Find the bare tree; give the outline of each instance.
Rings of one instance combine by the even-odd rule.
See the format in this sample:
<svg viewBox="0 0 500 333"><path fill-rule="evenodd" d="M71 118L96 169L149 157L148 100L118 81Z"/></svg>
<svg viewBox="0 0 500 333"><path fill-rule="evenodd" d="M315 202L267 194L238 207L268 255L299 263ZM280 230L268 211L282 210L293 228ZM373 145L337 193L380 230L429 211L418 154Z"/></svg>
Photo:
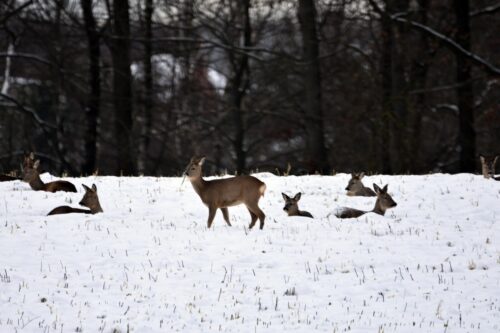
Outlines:
<svg viewBox="0 0 500 333"><path fill-rule="evenodd" d="M85 24L85 31L87 36L88 50L89 66L88 70L89 74L89 83L90 91L87 99L85 108L86 122L84 140L85 142L84 163L82 167L83 174L91 174L95 171L96 167L98 123L100 104L101 93L100 62L100 36L95 18L92 10L93 4L93 0L80 0Z"/></svg>
<svg viewBox="0 0 500 333"><path fill-rule="evenodd" d="M141 127L140 132L137 166L138 172L142 173L146 172L147 168L148 152L150 143L153 107L154 100L153 89L153 70L152 63L153 49L152 18L154 9L153 0L145 0L144 15L144 56L143 60L144 68L144 105L140 125Z"/></svg>
<svg viewBox="0 0 500 333"><path fill-rule="evenodd" d="M111 44L111 55L113 62L113 99L115 111L115 137L117 156L117 172L130 175L135 173L133 154L134 150L131 143L132 133L132 85L130 51L130 28L129 5L128 0L113 0L113 34Z"/></svg>
<svg viewBox="0 0 500 333"><path fill-rule="evenodd" d="M321 98L321 80L319 56L319 44L316 26L317 22L317 14L314 0L299 0L297 13L299 21L302 40L303 54L303 85L305 93L305 100L304 104L306 135L305 161L310 172L314 172L318 171L323 173L328 171L329 167L324 137L324 133L323 116Z"/></svg>
<svg viewBox="0 0 500 333"><path fill-rule="evenodd" d="M458 85L456 90L458 102L459 118L459 130L458 143L460 158L460 168L462 172L474 172L475 168L475 155L476 135L474 127L474 97L471 77L471 64L463 54L459 53L455 53L456 65L456 80ZM469 0L453 0L456 22L456 39L458 44L466 50L471 50L470 21L470 15Z"/></svg>

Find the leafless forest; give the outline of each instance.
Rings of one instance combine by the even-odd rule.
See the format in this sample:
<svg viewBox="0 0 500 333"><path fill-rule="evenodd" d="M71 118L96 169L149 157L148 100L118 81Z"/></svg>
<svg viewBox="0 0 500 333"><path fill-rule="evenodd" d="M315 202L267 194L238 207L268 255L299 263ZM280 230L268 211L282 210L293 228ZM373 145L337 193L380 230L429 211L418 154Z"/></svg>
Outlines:
<svg viewBox="0 0 500 333"><path fill-rule="evenodd" d="M36 151L44 169L56 174L179 175L193 154L207 156L206 170L210 174L226 171L242 173L256 170L295 174L361 171L384 173L475 172L479 170L478 154L500 153L500 2L495 0L83 0L2 0L0 6L0 174L17 169L25 151Z"/></svg>

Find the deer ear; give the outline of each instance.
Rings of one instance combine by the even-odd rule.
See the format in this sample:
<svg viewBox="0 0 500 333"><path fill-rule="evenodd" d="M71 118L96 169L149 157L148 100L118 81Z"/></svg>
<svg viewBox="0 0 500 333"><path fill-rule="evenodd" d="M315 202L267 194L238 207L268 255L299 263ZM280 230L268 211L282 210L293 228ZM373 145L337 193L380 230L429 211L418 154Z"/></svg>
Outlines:
<svg viewBox="0 0 500 333"><path fill-rule="evenodd" d="M92 189L95 193L97 190L97 188L95 184L92 184Z"/></svg>
<svg viewBox="0 0 500 333"><path fill-rule="evenodd" d="M484 163L485 161L485 159L483 155L481 153L480 158L481 162Z"/></svg>
<svg viewBox="0 0 500 333"><path fill-rule="evenodd" d="M356 173L351 173L351 178L356 178Z"/></svg>
<svg viewBox="0 0 500 333"><path fill-rule="evenodd" d="M86 192L90 191L91 189L87 186L84 184L82 184L82 186Z"/></svg>
<svg viewBox="0 0 500 333"><path fill-rule="evenodd" d="M494 157L493 163L497 163L495 162L497 161L499 156L498 155Z"/></svg>
<svg viewBox="0 0 500 333"><path fill-rule="evenodd" d="M381 190L379 186L374 183L373 186L374 189L377 194L380 194Z"/></svg>
<svg viewBox="0 0 500 333"><path fill-rule="evenodd" d="M201 157L199 161L198 160L198 165L200 165L200 166L204 164L205 160L205 157Z"/></svg>
<svg viewBox="0 0 500 333"><path fill-rule="evenodd" d="M282 193L282 196L285 201L289 199L291 199L284 193Z"/></svg>
<svg viewBox="0 0 500 333"><path fill-rule="evenodd" d="M388 184L386 184L382 190L384 193L387 193L388 189Z"/></svg>
<svg viewBox="0 0 500 333"><path fill-rule="evenodd" d="M295 195L294 200L299 201L301 197L301 192L300 192Z"/></svg>
<svg viewBox="0 0 500 333"><path fill-rule="evenodd" d="M29 157L29 158L34 160L35 158L34 152L30 152Z"/></svg>
<svg viewBox="0 0 500 333"><path fill-rule="evenodd" d="M40 160L36 160L33 165L34 170L35 169L38 169L40 162Z"/></svg>
<svg viewBox="0 0 500 333"><path fill-rule="evenodd" d="M359 175L359 178L362 179L365 175L364 171L363 173L362 171Z"/></svg>

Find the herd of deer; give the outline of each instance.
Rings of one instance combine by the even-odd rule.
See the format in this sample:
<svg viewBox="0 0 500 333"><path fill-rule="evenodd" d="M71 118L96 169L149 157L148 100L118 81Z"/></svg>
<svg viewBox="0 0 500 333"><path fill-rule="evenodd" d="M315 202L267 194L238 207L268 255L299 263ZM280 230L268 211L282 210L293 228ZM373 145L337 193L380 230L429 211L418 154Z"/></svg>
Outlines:
<svg viewBox="0 0 500 333"><path fill-rule="evenodd" d="M202 168L205 158L198 158L192 157L183 175L189 179L194 189L209 210L207 225L210 229L216 213L219 208L227 225L231 226L229 218L228 207L243 204L247 207L251 217L250 230L259 219L261 230L264 226L265 214L259 207L258 203L266 189L265 183L252 176L242 175L229 178L206 180L202 177ZM352 173L346 189L348 196L362 196L377 197L374 208L370 211L364 211L352 208L344 208L337 211L335 215L339 218L355 218L367 213L372 212L377 214L384 215L387 209L397 206L397 204L388 193L388 184L381 188L373 183L373 190L363 185L362 180L364 173ZM28 183L33 190L51 192L63 191L68 192L77 192L76 187L70 182L61 180L45 183L40 179L40 161L35 159L34 153L25 154L22 166L22 178L10 175L0 175L0 181L22 180ZM95 214L103 211L100 205L95 184L90 188L82 183L85 193L79 204L90 209L83 209L66 206L59 206L50 211L47 215L74 213ZM290 216L300 216L314 218L310 212L299 210L298 203L302 195L299 191L293 198L282 192L285 202L284 211ZM500 176L495 178L495 166L498 156L481 156L482 171L484 178L489 179L500 180Z"/></svg>

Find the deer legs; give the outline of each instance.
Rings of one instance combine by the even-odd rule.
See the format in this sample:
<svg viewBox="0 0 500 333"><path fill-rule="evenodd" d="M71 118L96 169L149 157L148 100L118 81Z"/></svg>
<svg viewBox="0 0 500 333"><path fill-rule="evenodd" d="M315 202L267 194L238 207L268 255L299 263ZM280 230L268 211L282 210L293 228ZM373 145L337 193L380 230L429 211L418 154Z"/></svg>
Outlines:
<svg viewBox="0 0 500 333"><path fill-rule="evenodd" d="M254 226L259 218L260 222L260 229L263 229L264 225L265 215L256 204L251 206L246 206L251 216L251 222L249 226L250 229L254 227ZM209 213L207 223L207 227L210 228L212 224L216 214L217 208L215 207L209 207ZM228 208L219 208L222 212L224 219L228 226L232 226L229 219Z"/></svg>
<svg viewBox="0 0 500 333"><path fill-rule="evenodd" d="M251 222L249 226L250 229L254 226L258 218L256 214L255 214L248 208L247 208L251 216Z"/></svg>
<svg viewBox="0 0 500 333"><path fill-rule="evenodd" d="M264 226L265 215L260 208L256 205L251 205L253 206L247 206L247 208L251 214L252 220L249 226L249 229L253 228L257 220L257 216L260 221L260 229L262 230Z"/></svg>
<svg viewBox="0 0 500 333"><path fill-rule="evenodd" d="M228 226L232 226L229 219L228 208L220 208L220 209L222 212L224 219L226 222Z"/></svg>
<svg viewBox="0 0 500 333"><path fill-rule="evenodd" d="M210 228L213 222L214 216L215 218L216 210L218 210L214 207L209 207L209 214L207 222L207 227Z"/></svg>
<svg viewBox="0 0 500 333"><path fill-rule="evenodd" d="M209 214L207 222L207 227L210 228L212 224L216 214L217 208L215 207L209 207ZM229 218L228 209L226 208L220 208L220 209L222 212L224 219L229 227L231 224Z"/></svg>

